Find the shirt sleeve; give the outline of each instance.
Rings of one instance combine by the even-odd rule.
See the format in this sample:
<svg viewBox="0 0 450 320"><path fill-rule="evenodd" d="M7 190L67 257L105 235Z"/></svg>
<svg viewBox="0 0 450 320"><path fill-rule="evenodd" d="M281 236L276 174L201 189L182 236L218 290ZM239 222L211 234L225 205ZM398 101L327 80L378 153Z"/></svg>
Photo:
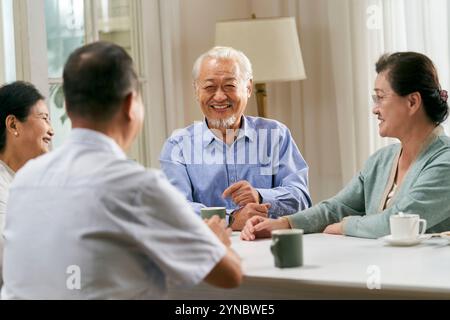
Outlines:
<svg viewBox="0 0 450 320"><path fill-rule="evenodd" d="M192 210L184 198L167 180L162 173L154 170L152 174L148 174L142 182L142 186L136 198L136 209L132 210L129 219L120 219L121 226L141 246L145 256L163 272L171 283L176 286L188 286L195 285L203 280L221 259L225 256L227 249L209 228Z"/></svg>
<svg viewBox="0 0 450 320"><path fill-rule="evenodd" d="M196 214L200 215L200 209L206 207L206 206L201 203L193 201L192 184L187 171L182 148L177 143L175 140L169 139L165 144L161 153L160 160L161 168L172 185L176 187L184 196Z"/></svg>
<svg viewBox="0 0 450 320"><path fill-rule="evenodd" d="M358 217L350 217L345 219L343 229L345 234L351 236L367 238L376 238L390 234L389 217L400 212L419 214L421 218L427 220L427 230L432 229L445 221L450 228L450 185L448 181L450 174L450 158L447 151L441 158L437 158L431 163L421 172L416 181L409 191L400 199L393 199L393 205L380 213Z"/></svg>
<svg viewBox="0 0 450 320"><path fill-rule="evenodd" d="M312 203L308 188L308 167L293 139L288 129L284 128L285 133L279 147L279 156L273 167L274 173L274 182L275 188L258 188L256 189L262 197L263 203L270 203L269 215L273 218L291 214L310 207Z"/></svg>
<svg viewBox="0 0 450 320"><path fill-rule="evenodd" d="M291 226L295 228L301 228L307 233L313 233L322 232L328 225L339 222L345 217L352 216L362 216L365 212L364 181L364 175L361 173L355 176L345 188L335 196L316 205L310 208L287 217Z"/></svg>

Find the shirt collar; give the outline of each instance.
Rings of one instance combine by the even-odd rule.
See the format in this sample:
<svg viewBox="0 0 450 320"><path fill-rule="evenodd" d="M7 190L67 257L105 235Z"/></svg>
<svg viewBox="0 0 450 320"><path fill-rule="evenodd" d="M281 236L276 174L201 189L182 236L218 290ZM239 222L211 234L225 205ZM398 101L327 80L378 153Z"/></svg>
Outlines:
<svg viewBox="0 0 450 320"><path fill-rule="evenodd" d="M439 125L435 127L435 128L429 135L422 144L421 149L422 151L432 143L436 138L440 136L445 135L445 133L444 129L442 125Z"/></svg>
<svg viewBox="0 0 450 320"><path fill-rule="evenodd" d="M107 150L114 154L117 158L125 160L127 157L125 153L114 140L110 137L98 131L88 129L80 128L72 129L67 141L72 142L81 143L85 145L94 145L100 149Z"/></svg>
<svg viewBox="0 0 450 320"><path fill-rule="evenodd" d="M254 134L251 133L256 131L252 123L244 116L242 116L241 121L241 127L238 134L236 141L244 137L250 138L249 139L252 143L255 137ZM212 141L217 140L217 141L224 142L222 140L215 135L214 134L208 127L206 120L206 118L205 117L202 123L203 141L206 145L209 145Z"/></svg>
<svg viewBox="0 0 450 320"><path fill-rule="evenodd" d="M249 138L250 141L253 141L255 137L254 136L255 128L252 122L249 121L247 117L243 116L242 119L242 124L241 129L238 134L238 140L243 137L245 136L245 137Z"/></svg>
<svg viewBox="0 0 450 320"><path fill-rule="evenodd" d="M442 125L438 125L433 131L432 134L436 136L440 136L445 135L445 131Z"/></svg>
<svg viewBox="0 0 450 320"><path fill-rule="evenodd" d="M15 172L4 162L1 160L0 159L0 164L3 165L7 172L13 177L15 176Z"/></svg>

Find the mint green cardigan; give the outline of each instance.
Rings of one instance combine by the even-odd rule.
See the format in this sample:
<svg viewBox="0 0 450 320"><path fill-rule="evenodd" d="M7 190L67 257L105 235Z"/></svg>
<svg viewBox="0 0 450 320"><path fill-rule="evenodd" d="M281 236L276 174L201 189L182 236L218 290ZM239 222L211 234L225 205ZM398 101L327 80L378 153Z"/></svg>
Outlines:
<svg viewBox="0 0 450 320"><path fill-rule="evenodd" d="M307 233L323 232L327 225L343 221L343 231L344 235L366 238L376 238L390 234L389 217L401 211L407 213L417 213L422 218L427 220L427 232L437 233L450 230L450 138L445 135L442 127L438 126L423 144L421 151L416 159L411 165L402 182L391 200L389 207L384 208L388 194L392 187L401 150L401 144L396 144L385 147L373 154L367 161L362 171L357 174L345 188L335 196L308 209L287 217L292 228L301 228Z"/></svg>

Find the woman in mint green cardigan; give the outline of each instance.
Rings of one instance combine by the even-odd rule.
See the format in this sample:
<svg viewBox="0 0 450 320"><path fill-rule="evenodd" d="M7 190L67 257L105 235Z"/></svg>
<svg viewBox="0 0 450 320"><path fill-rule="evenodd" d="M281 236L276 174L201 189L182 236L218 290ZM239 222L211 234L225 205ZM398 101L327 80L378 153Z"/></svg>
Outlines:
<svg viewBox="0 0 450 320"><path fill-rule="evenodd" d="M374 105L373 112L379 119L379 136L398 138L401 143L388 146L373 154L367 161L364 167L343 190L333 197L301 212L275 220L256 216L248 220L241 234L243 240L253 240L260 237L269 237L272 230L278 229L301 228L307 233L321 232L367 238L376 238L390 234L389 217L399 212L415 213L427 220L428 232L440 232L450 230L450 138L445 135L440 125L448 116L447 91L441 89L435 68L431 60L422 54L411 52L401 52L388 55L383 55L376 64L377 77L375 83Z"/></svg>

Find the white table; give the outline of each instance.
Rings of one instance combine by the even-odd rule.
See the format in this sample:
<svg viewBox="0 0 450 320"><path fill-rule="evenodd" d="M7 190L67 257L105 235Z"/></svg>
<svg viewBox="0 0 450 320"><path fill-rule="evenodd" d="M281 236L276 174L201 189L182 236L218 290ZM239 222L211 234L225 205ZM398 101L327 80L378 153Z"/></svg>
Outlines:
<svg viewBox="0 0 450 320"><path fill-rule="evenodd" d="M242 258L245 280L240 288L229 290L217 289L203 283L193 289L181 290L170 290L170 297L176 299L368 299L425 298L450 299L450 246L447 240L434 238L412 247L392 247L379 240L373 240L321 234L304 235L304 267L281 269L275 267L270 249L271 239L248 242L239 240L239 233L232 235L232 247ZM368 281L372 288L380 284L381 289L368 289Z"/></svg>

